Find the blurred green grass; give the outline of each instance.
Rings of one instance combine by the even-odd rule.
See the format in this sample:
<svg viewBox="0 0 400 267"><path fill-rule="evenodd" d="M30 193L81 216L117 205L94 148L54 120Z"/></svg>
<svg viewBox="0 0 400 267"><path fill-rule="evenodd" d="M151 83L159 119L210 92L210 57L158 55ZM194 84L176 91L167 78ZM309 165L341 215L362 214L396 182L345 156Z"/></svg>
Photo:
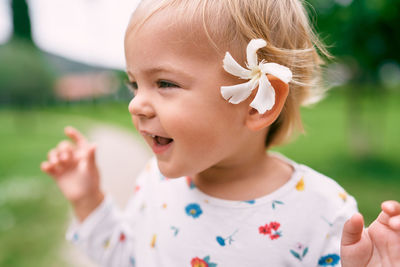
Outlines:
<svg viewBox="0 0 400 267"><path fill-rule="evenodd" d="M66 125L72 124L85 132L95 123L112 122L121 125L129 126L131 121L127 108L127 104L107 104L103 105L83 104L60 106L22 110L0 109L0 224L0 266L41 266L66 266L60 255L60 247L62 246L68 218L68 205L52 180L41 172L39 167L41 162L46 159L47 152L61 140L65 138L62 131Z"/></svg>
<svg viewBox="0 0 400 267"><path fill-rule="evenodd" d="M42 173L39 168L40 162L45 159L48 150L64 138L63 129L66 125L74 125L84 132L97 123L110 123L133 130L130 116L127 110L127 103L80 103L24 110L0 109L0 207L0 266L66 266L59 254L63 241L66 228L68 205L52 180ZM351 133L352 122L348 117L354 111L352 102L348 100L342 90L336 90L326 99L312 108L304 108L302 111L306 134L301 136L294 142L283 147L274 149L299 162L303 163L335 179L351 194L358 200L360 210L365 216L367 224L378 215L380 202L386 199L400 199L400 119L400 93L378 96L374 94L364 96L360 103L361 111L358 123L360 129L352 138Z"/></svg>

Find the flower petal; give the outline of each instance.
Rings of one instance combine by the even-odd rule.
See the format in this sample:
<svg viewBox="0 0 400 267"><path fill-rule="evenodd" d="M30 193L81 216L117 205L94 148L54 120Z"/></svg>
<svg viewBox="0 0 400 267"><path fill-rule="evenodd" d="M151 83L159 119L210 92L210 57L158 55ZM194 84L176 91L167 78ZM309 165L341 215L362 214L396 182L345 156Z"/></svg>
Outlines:
<svg viewBox="0 0 400 267"><path fill-rule="evenodd" d="M221 89L221 93L223 97L225 100L229 100L229 102L233 104L237 104L241 102L249 97L252 91L256 86L256 84L253 80L248 81L248 82L240 84L229 86L222 86Z"/></svg>
<svg viewBox="0 0 400 267"><path fill-rule="evenodd" d="M252 39L249 43L246 50L247 60L247 64L250 69L251 69L258 65L257 50L267 45L266 41L262 39Z"/></svg>
<svg viewBox="0 0 400 267"><path fill-rule="evenodd" d="M275 63L263 63L265 64L260 64L260 68L263 73L271 74L272 75L276 77L285 83L289 83L292 79L292 73L289 68L286 67L282 65Z"/></svg>
<svg viewBox="0 0 400 267"><path fill-rule="evenodd" d="M275 103L275 91L268 79L266 75L261 75L260 79L259 80L259 84L257 93L255 97L251 103L250 106L254 108L261 114L263 114L268 110L272 109Z"/></svg>
<svg viewBox="0 0 400 267"><path fill-rule="evenodd" d="M243 79L250 79L251 77L251 71L244 68L238 63L235 60L231 55L229 52L226 52L223 62L223 68L229 73L235 76L239 77Z"/></svg>

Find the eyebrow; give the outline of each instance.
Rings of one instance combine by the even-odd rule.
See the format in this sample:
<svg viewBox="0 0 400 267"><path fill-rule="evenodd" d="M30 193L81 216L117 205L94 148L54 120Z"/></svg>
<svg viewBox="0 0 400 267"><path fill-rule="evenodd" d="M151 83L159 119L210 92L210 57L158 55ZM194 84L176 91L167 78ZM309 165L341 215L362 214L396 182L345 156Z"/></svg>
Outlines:
<svg viewBox="0 0 400 267"><path fill-rule="evenodd" d="M147 69L142 70L142 72L148 75L151 75L163 72L181 75L186 77L187 78L193 78L193 76L188 73L185 72L177 69L172 66L168 65L164 65L166 66L159 66ZM132 77L134 77L133 73L129 70L127 68L127 73Z"/></svg>

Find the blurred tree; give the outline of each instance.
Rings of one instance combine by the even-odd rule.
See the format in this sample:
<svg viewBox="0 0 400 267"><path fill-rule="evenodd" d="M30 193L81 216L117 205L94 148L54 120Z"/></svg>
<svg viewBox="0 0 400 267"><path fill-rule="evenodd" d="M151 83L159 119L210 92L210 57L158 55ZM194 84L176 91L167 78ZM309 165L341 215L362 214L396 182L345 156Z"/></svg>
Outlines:
<svg viewBox="0 0 400 267"><path fill-rule="evenodd" d="M11 1L11 5L13 24L13 38L22 39L29 42L33 44L32 37L31 29L31 25L28 6L26 0L13 0Z"/></svg>
<svg viewBox="0 0 400 267"><path fill-rule="evenodd" d="M0 72L0 105L5 105L10 104L18 106L20 108L25 108L34 105L46 104L53 99L53 75L49 65L45 62L40 51L29 43L17 39L0 48Z"/></svg>
<svg viewBox="0 0 400 267"><path fill-rule="evenodd" d="M26 0L11 0L11 6L13 26L13 33L12 37L8 43L0 48L0 85L0 105L15 105L21 108L28 108L33 105L45 104L54 100L53 85L54 76L50 67L43 57L42 53L36 46L32 38L31 25L28 6Z"/></svg>
<svg viewBox="0 0 400 267"><path fill-rule="evenodd" d="M379 71L383 64L390 62L395 62L400 63L400 0L309 0L316 12L316 16L315 25L324 38L327 44L332 45L331 52L350 67L352 71L352 82L358 84L372 83L376 84L380 82Z"/></svg>
<svg viewBox="0 0 400 267"><path fill-rule="evenodd" d="M354 155L361 157L368 157L375 152L374 143L379 144L375 140L377 136L371 128L371 118L363 116L363 101L366 90L374 94L375 101L385 101L382 97L382 89L385 89L386 78L398 80L398 76L400 59L400 14L400 0L305 0L311 3L312 8L310 8L312 20L318 32L324 41L330 48L331 53L336 57L335 61L342 63L346 70L349 80L346 87L347 97L347 114L349 134L349 145ZM373 122L377 129L383 127L381 119ZM385 105L381 102L380 108L381 116L385 111ZM384 66L390 65L388 69Z"/></svg>

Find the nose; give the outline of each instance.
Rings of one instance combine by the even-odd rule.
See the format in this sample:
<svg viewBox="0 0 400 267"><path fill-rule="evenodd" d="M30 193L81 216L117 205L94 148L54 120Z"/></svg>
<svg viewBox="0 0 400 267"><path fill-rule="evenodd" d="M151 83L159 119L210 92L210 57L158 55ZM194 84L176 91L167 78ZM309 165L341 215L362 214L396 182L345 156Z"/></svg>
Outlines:
<svg viewBox="0 0 400 267"><path fill-rule="evenodd" d="M151 118L155 116L155 112L152 105L150 101L151 98L144 93L140 93L139 90L137 93L130 102L128 107L129 111L132 115L137 116L143 118Z"/></svg>

